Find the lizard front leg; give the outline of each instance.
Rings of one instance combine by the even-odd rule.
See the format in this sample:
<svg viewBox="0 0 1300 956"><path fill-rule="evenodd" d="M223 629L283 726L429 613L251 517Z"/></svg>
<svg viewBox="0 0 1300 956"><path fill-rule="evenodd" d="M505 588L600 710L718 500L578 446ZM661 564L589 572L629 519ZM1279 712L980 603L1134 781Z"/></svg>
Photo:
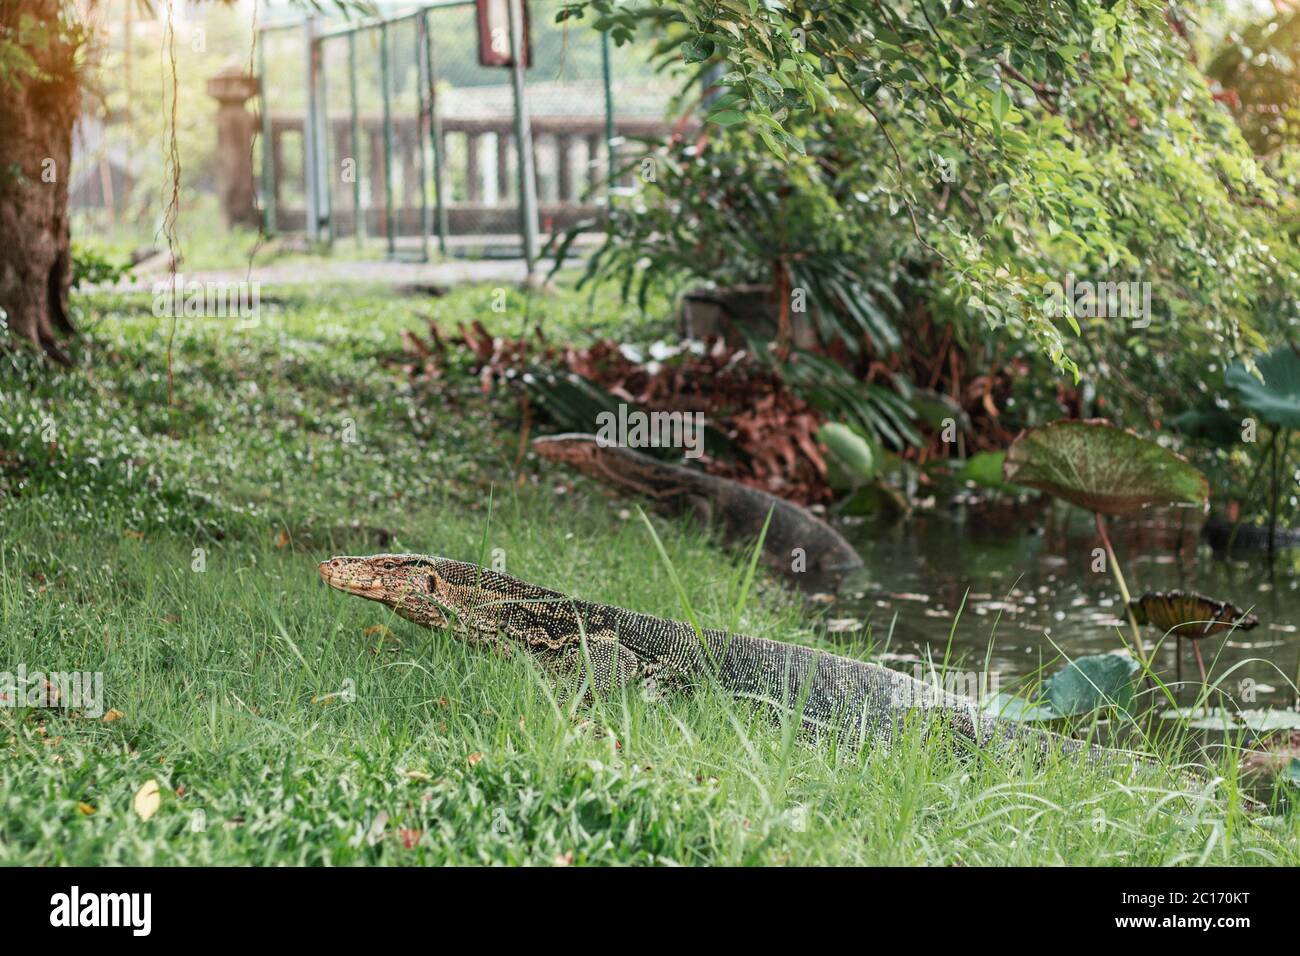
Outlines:
<svg viewBox="0 0 1300 956"><path fill-rule="evenodd" d="M602 695L631 683L639 675L642 663L635 653L612 636L588 635L585 642L585 654L583 645L576 642L554 658L553 667L557 672L586 678L591 690Z"/></svg>
<svg viewBox="0 0 1300 956"><path fill-rule="evenodd" d="M579 658L579 672L587 676L594 691L603 694L623 687L635 677L641 661L631 650L611 636L589 636L586 641L586 655L580 646L574 649Z"/></svg>

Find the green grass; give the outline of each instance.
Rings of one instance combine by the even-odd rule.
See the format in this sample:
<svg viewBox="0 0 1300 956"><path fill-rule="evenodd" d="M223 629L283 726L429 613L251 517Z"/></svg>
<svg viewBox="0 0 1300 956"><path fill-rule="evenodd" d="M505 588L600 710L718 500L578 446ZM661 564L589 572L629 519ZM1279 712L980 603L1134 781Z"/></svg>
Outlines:
<svg viewBox="0 0 1300 956"><path fill-rule="evenodd" d="M461 290L439 300L356 297L326 288L287 294L265 309L261 327L235 336L220 323L180 324L175 344L176 408L167 407L165 333L142 299L93 299L88 362L72 373L45 374L21 356L4 360L0 392L0 669L102 671L111 723L44 709L0 709L0 863L324 863L1035 864L1300 863L1300 821L1295 813L1259 823L1224 802L1175 799L1155 781L1127 784L1071 763L1005 767L974 758L936 738L905 737L891 750L853 755L809 744L714 693L650 703L633 691L580 707L521 657L501 658L407 623L379 606L326 589L314 565L331 554L414 549L474 560L484 539L515 575L595 600L682 618L681 590L700 621L794 641L821 642L815 621L782 586L760 575L747 599L745 556L718 550L687 524L653 519L675 579L631 505L534 461L516 473L517 440L468 380L435 397L413 389L397 365L399 329L421 329L425 313L447 322L476 318L515 334L521 313L493 314L490 289ZM560 341L618 333L631 316L605 302L595 320L572 294L535 300L533 312ZM133 795L150 779L161 785L161 808L147 821L133 812ZM349 418L358 442L341 441Z"/></svg>

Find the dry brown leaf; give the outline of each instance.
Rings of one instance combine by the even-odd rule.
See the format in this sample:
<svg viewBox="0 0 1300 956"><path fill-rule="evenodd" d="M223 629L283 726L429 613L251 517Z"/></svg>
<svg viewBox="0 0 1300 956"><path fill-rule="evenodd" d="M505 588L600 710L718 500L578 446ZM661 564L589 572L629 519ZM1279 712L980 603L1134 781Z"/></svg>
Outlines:
<svg viewBox="0 0 1300 956"><path fill-rule="evenodd" d="M124 713L114 708L104 713L101 719L103 723L108 723L116 721L124 717Z"/></svg>
<svg viewBox="0 0 1300 956"><path fill-rule="evenodd" d="M133 801L133 809L142 821L148 821L157 811L161 804L160 786L156 780L151 779L141 786L134 796Z"/></svg>

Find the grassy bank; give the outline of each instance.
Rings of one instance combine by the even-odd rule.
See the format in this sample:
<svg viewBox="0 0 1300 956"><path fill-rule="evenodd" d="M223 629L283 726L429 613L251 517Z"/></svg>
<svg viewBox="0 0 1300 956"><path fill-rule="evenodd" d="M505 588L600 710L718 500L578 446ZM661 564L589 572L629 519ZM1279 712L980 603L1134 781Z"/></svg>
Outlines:
<svg viewBox="0 0 1300 956"><path fill-rule="evenodd" d="M149 314L149 298L85 300L92 364L54 376L6 357L0 381L0 669L102 671L108 722L45 709L0 709L0 863L764 863L1029 864L1300 863L1300 821L1295 814L1260 825L1220 802L1176 799L1155 783L1126 784L1070 764L1005 768L965 756L938 740L904 739L892 751L855 755L809 746L713 694L652 704L633 692L583 708L566 701L525 660L496 658L400 620L379 606L327 590L314 565L331 554L410 549L475 560L482 546L502 551L508 572L588 598L680 618L678 597L643 525L592 485L529 461L517 472L517 436L498 432L473 381L434 402L414 392L400 366L398 333L432 315L518 333L522 312L493 313L491 289L462 290L432 301L314 291L270 296L259 327L233 335L223 323L180 324L174 342L174 406L167 405L166 326ZM687 525L659 520L660 534L704 624L728 622L738 596L742 558L715 548ZM793 641L820 641L815 621L775 582L763 582L742 615L741 629ZM628 316L606 307L598 330L577 297L562 294L530 305L560 340L618 331ZM150 779L158 782L162 804L147 821L133 810L133 796Z"/></svg>

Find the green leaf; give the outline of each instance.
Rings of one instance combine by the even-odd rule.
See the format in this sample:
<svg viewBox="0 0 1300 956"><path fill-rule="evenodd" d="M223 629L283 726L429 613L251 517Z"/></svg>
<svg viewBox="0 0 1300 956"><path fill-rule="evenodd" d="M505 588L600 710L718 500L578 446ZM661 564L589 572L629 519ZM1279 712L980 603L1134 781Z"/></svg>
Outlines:
<svg viewBox="0 0 1300 956"><path fill-rule="evenodd" d="M1288 345L1282 345L1257 361L1263 383L1251 373L1240 360L1228 369L1225 378L1227 384L1236 390L1242 402L1269 424L1280 428L1300 429L1300 356Z"/></svg>
<svg viewBox="0 0 1300 956"><path fill-rule="evenodd" d="M1005 118L1011 107L1011 100L1008 94L1003 90L999 89L995 94L992 104L992 114L996 125L1000 126Z"/></svg>
<svg viewBox="0 0 1300 956"><path fill-rule="evenodd" d="M1045 695L1051 707L1060 716L1070 716L1084 714L1110 705L1128 711L1133 701L1133 687L1132 676L1139 666L1136 660L1126 655L1103 654L1079 657L1072 661L1062 670L1044 682Z"/></svg>
<svg viewBox="0 0 1300 956"><path fill-rule="evenodd" d="M1028 492L1028 489L1006 482L1003 477L1004 462L1006 453L1002 451L979 452L965 461L956 476L959 481L969 481L979 486L1013 495Z"/></svg>
<svg viewBox="0 0 1300 956"><path fill-rule="evenodd" d="M713 40L706 37L700 37L682 44L681 49L684 60L688 63L702 62L712 56L716 48Z"/></svg>
<svg viewBox="0 0 1300 956"><path fill-rule="evenodd" d="M831 422L823 425L818 433L818 440L827 447L831 454L847 473L851 481L860 482L868 480L875 472L877 465L877 457L870 443L851 428L843 424Z"/></svg>
<svg viewBox="0 0 1300 956"><path fill-rule="evenodd" d="M1066 420L1022 432L1008 449L1003 471L1004 480L1046 491L1066 501L1104 515L1129 515L1151 505L1184 504L1205 507L1210 492L1205 477L1185 459L1153 442L1101 420Z"/></svg>
<svg viewBox="0 0 1300 956"><path fill-rule="evenodd" d="M730 126L745 120L745 114L736 110L725 109L714 113L711 113L706 117L708 121L721 126Z"/></svg>
<svg viewBox="0 0 1300 956"><path fill-rule="evenodd" d="M1189 439L1221 447L1232 446L1242 439L1242 425L1239 416L1221 408L1207 408L1205 409L1189 409L1168 420L1170 425Z"/></svg>

